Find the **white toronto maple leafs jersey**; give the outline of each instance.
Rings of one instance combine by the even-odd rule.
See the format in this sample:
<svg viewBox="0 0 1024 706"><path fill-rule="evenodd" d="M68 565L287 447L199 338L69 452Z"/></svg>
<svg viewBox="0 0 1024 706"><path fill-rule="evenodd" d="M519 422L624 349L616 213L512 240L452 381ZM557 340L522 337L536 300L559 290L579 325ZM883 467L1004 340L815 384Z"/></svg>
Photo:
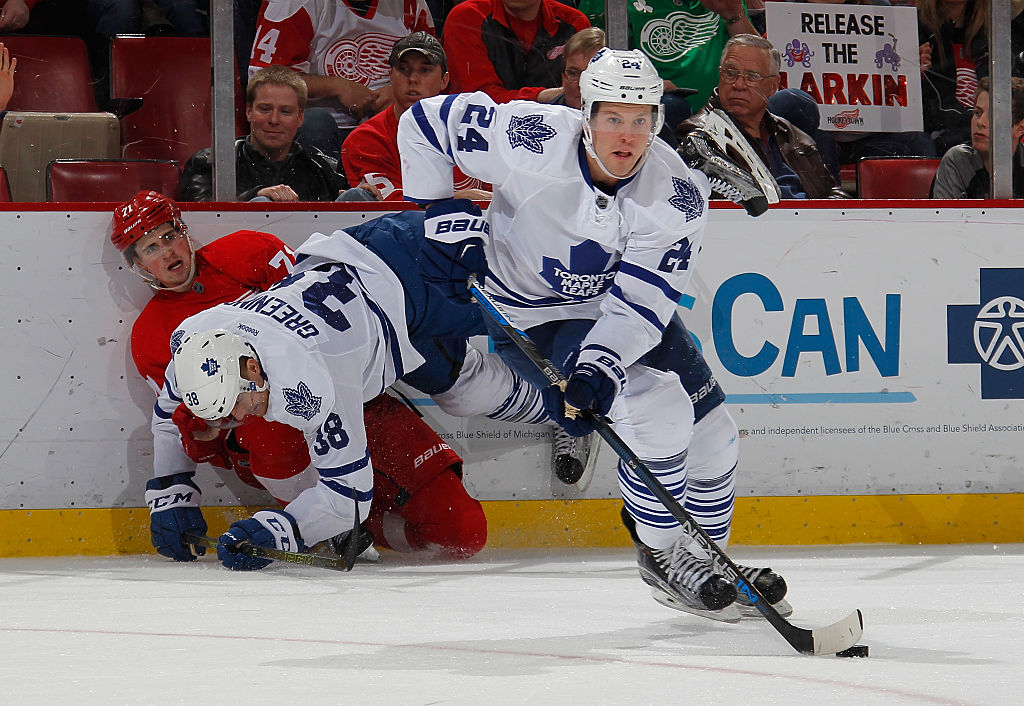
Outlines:
<svg viewBox="0 0 1024 706"><path fill-rule="evenodd" d="M488 270L486 285L520 329L554 320L594 318L597 322L582 345L612 352L623 366L630 365L658 343L689 279L707 219L708 182L702 173L691 171L669 145L656 139L645 163L634 177L620 181L613 197L593 186L581 137L584 122L580 110L525 101L496 104L483 92L436 97L419 101L400 118L399 137L405 198L423 202L452 197L452 163L466 174L492 183L494 196L486 215L491 233L485 239Z"/></svg>
<svg viewBox="0 0 1024 706"><path fill-rule="evenodd" d="M425 0L350 0L270 0L263 3L250 58L249 77L262 68L272 65L284 65L313 75L342 77L375 89L389 83L390 68L388 61L394 42L412 32L422 30L434 34L433 21ZM309 103L332 109L340 125L352 125L357 121L333 99Z"/></svg>
<svg viewBox="0 0 1024 706"><path fill-rule="evenodd" d="M320 482L285 507L296 519L303 538L309 545L353 528L354 498L359 497L361 519L369 512L373 479L363 419L363 404L424 361L408 340L403 289L399 280L385 263L341 230L330 236L315 234L297 252L329 253L333 259L310 258L274 287L207 310L185 319L172 336L172 348L190 333L222 328L236 334L254 346L269 384L269 405L265 419L296 427L306 435L311 459L320 474ZM181 399L171 361L154 417L154 436L177 440L177 430L170 417ZM161 476L181 469L157 469Z"/></svg>

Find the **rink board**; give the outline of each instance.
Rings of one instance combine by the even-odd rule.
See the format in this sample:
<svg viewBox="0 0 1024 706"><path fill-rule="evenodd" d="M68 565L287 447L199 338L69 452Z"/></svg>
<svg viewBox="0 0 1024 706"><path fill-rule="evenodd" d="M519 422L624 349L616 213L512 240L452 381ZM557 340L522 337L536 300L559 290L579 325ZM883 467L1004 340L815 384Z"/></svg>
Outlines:
<svg viewBox="0 0 1024 706"><path fill-rule="evenodd" d="M755 221L735 209L715 209L680 312L722 383L742 437L735 539L746 543L812 543L840 541L941 541L952 526L961 541L988 541L993 531L1023 536L1011 513L992 523L1024 489L1018 458L1024 445L1024 319L1015 320L1024 310L1024 211L988 201L969 209L950 201L893 207L879 201L835 210L831 204L808 202L797 209L777 208ZM0 281L0 328L7 340L0 353L7 381L0 419L0 470L4 490L0 507L0 529L17 537L24 511L43 511L48 524L120 526L128 512L145 529L145 510L138 510L151 469L149 418L154 395L133 370L127 346L131 324L150 293L109 243L110 209L64 212L42 204L38 210L0 209L0 234L5 276ZM426 400L417 400L429 421L466 460L466 486L488 506L492 542L560 543L569 526L576 528L571 544L621 542L614 520L617 494L612 453L604 448L594 480L584 493L568 492L550 477L550 438L527 429L488 420L449 419ZM296 247L313 231L328 232L380 214L329 207L316 213L279 207L195 205L184 215L199 244L242 227L272 232ZM227 508L264 503L266 498L226 472L203 466L199 473L204 505Z"/></svg>

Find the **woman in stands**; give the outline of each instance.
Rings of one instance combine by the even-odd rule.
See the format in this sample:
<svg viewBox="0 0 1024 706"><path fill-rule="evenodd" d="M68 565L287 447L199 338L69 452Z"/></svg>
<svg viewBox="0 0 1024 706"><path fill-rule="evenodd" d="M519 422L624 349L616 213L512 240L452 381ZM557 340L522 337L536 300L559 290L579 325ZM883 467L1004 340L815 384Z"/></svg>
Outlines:
<svg viewBox="0 0 1024 706"><path fill-rule="evenodd" d="M938 154L944 154L950 147L970 140L971 119L978 79L988 74L988 42L987 38L988 0L917 0L922 86L924 129L935 141Z"/></svg>
<svg viewBox="0 0 1024 706"><path fill-rule="evenodd" d="M943 157L936 174L932 187L932 198L991 198L990 178L992 153L990 145L989 115L990 109L990 79L984 76L979 82L970 123L970 142L952 147ZM1024 78L1012 78L1011 83L1011 93L1012 137L1011 144L1006 146L1013 153L1013 198L1024 198L1024 149L1021 145L1021 140L1024 135Z"/></svg>

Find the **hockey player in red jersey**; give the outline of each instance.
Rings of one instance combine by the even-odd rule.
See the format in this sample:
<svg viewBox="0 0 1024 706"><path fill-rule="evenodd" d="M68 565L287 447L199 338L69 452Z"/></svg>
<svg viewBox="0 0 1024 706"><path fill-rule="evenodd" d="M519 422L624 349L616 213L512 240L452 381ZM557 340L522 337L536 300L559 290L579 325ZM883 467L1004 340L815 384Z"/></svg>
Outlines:
<svg viewBox="0 0 1024 706"><path fill-rule="evenodd" d="M290 273L295 258L291 250L274 235L252 231L236 231L196 250L176 204L166 196L143 191L115 210L112 242L124 255L130 268L145 279L156 292L133 326L130 349L137 368L157 394L163 385L165 369L171 358L170 336L184 318L222 302L232 301L250 292L264 290ZM369 401L364 410L368 444L372 451L377 490L367 524L377 545L401 551L432 551L449 558L467 558L481 549L486 541L486 520L480 503L469 495L461 483L462 459L410 409L386 394ZM180 405L173 417L182 433L182 449L154 447L155 476L167 476L167 468L179 472L184 465L207 462L235 471L245 482L268 490L279 502L286 503L316 482L317 474L306 472L310 465L307 442L296 428L260 419L232 430L220 430L213 438L205 423ZM153 541L159 552L179 561L195 558L181 543L164 542L154 522ZM189 479L191 473L172 473Z"/></svg>

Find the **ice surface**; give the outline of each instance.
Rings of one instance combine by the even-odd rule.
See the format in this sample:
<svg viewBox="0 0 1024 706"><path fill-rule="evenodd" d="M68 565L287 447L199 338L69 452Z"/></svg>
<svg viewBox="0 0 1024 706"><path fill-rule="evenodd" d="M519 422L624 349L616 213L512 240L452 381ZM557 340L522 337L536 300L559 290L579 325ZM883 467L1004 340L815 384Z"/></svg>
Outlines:
<svg viewBox="0 0 1024 706"><path fill-rule="evenodd" d="M1021 659L1024 654L1024 545L962 545L937 547L732 548L733 558L747 564L770 565L786 577L796 625L817 628L861 608L870 658L809 657L797 654L762 618L747 618L737 625L719 624L673 611L653 602L637 574L631 550L486 551L465 562L433 562L387 552L381 565L359 565L350 573L279 564L257 573L231 573L209 557L193 564L176 564L157 557L0 559L0 704L474 704L483 706L569 704L751 704L1014 704L1024 702Z"/></svg>

